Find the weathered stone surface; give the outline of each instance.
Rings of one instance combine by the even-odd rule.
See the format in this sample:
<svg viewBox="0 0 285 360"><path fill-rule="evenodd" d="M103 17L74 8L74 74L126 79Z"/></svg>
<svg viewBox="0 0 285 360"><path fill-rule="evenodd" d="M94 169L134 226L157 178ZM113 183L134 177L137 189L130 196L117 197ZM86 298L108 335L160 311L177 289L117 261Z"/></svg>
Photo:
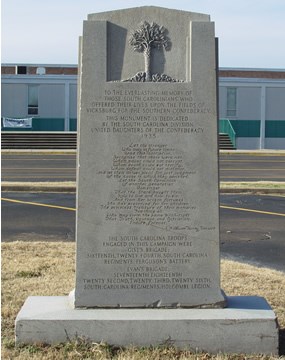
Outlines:
<svg viewBox="0 0 285 360"><path fill-rule="evenodd" d="M187 75L190 66L191 58L190 49L191 27L194 23L201 22L209 23L210 19L209 15L151 6L144 6L135 8L92 14L88 14L88 22L94 21L107 22L108 34L107 45L108 57L106 58L107 70L107 78L103 80L114 81L119 81L126 79L144 69L144 58L139 52L134 52L133 48L128 45L130 35L139 28L139 24L145 21L163 26L167 31L166 35L170 40L170 46L164 51L161 49L154 49L155 54L152 57L152 69L153 73L165 73L174 78L178 79L187 80Z"/></svg>
<svg viewBox="0 0 285 360"><path fill-rule="evenodd" d="M77 211L77 260L75 298L75 307L176 307L223 306L224 298L220 290L219 249L219 228L216 87L214 26L206 15L152 7L144 7L90 15L85 23L81 42L80 111ZM154 39L160 48L141 45L145 31Z"/></svg>
<svg viewBox="0 0 285 360"><path fill-rule="evenodd" d="M94 309L83 310L70 308L67 297L29 297L18 315L16 322L16 340L17 344L37 342L54 344L75 339L79 337L98 343L102 341L112 344L122 346L133 344L140 346L145 346L167 344L183 349L195 349L213 353L223 352L252 354L256 353L271 354L278 354L278 330L274 313L263 298L253 297L228 297L228 308L222 309Z"/></svg>
<svg viewBox="0 0 285 360"><path fill-rule="evenodd" d="M28 297L16 320L16 343L59 343L82 337L97 342L103 341L111 344L144 346L165 344L211 352L278 354L278 330L275 314L263 298L251 297L228 297L228 308L222 308L226 303L220 287L218 170L216 83L214 26L207 15L150 7L143 7L91 15L84 23L83 36L80 43L78 182L77 203L77 256L75 289L71 297Z"/></svg>

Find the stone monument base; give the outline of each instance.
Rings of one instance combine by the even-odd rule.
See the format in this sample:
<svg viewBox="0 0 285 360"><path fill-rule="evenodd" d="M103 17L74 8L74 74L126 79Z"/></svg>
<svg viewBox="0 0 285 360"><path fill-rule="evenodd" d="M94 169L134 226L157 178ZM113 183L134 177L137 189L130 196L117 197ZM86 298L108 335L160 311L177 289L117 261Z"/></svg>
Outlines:
<svg viewBox="0 0 285 360"><path fill-rule="evenodd" d="M181 349L190 349L212 353L224 352L229 353L243 353L252 354L256 353L271 354L278 354L278 327L275 314L264 298L256 297L227 297L228 307L223 309L72 309L67 296L60 297L29 297L23 306L16 319L16 344L46 343L51 344L70 341L78 337L97 342L103 341L107 343L122 346L134 345L138 346L161 345L172 345Z"/></svg>

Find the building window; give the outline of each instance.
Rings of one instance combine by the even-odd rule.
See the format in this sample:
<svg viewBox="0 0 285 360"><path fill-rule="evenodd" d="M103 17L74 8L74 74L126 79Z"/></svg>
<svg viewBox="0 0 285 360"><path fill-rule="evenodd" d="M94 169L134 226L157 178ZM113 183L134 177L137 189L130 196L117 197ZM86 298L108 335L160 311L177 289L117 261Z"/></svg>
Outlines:
<svg viewBox="0 0 285 360"><path fill-rule="evenodd" d="M38 115L38 85L28 85L28 115Z"/></svg>
<svg viewBox="0 0 285 360"><path fill-rule="evenodd" d="M27 74L27 66L17 66L17 74Z"/></svg>
<svg viewBox="0 0 285 360"><path fill-rule="evenodd" d="M227 90L227 113L226 111L227 116L231 117L235 117L237 113L237 88L233 87L228 87Z"/></svg>

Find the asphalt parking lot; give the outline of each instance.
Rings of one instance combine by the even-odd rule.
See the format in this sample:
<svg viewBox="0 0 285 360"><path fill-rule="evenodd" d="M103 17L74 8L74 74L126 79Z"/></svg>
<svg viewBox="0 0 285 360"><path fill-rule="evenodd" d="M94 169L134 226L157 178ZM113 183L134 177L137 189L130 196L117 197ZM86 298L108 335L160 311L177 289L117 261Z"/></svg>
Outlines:
<svg viewBox="0 0 285 360"><path fill-rule="evenodd" d="M258 265L273 268L285 272L285 196L222 194L220 198L220 229L221 251L222 256ZM3 192L2 197L2 241L75 241L75 193L47 193Z"/></svg>
<svg viewBox="0 0 285 360"><path fill-rule="evenodd" d="M226 154L220 153L219 159L220 181L285 181L285 154L279 154L278 156L270 154L257 154L253 155L249 153L236 153Z"/></svg>
<svg viewBox="0 0 285 360"><path fill-rule="evenodd" d="M41 154L25 153L21 154L11 153L2 153L2 181L19 181L32 182L43 181L47 182L56 181L75 181L76 177L76 155L68 153L62 154L55 154L51 153ZM285 177L285 153L274 155L266 155L234 154L225 154L221 153L219 158L220 180L223 181L284 181Z"/></svg>

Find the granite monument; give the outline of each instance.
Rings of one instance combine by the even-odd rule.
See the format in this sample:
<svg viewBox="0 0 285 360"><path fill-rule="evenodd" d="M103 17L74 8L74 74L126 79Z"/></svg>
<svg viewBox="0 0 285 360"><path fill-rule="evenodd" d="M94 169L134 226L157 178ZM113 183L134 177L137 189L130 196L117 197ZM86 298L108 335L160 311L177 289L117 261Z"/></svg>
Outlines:
<svg viewBox="0 0 285 360"><path fill-rule="evenodd" d="M209 352L278 353L278 332L275 314L264 299L256 297L226 297L220 289L219 217L219 192L217 130L217 60L214 24L208 15L148 6L89 15L83 26L83 35L80 41L78 100L79 135L77 169L76 270L75 290L67 297L29 297L18 315L16 322L16 343L44 342L51 343L66 341L80 336L98 342L102 341L119 345L152 345L167 344L182 348L193 348Z"/></svg>
<svg viewBox="0 0 285 360"><path fill-rule="evenodd" d="M84 24L81 53L80 134L77 211L77 263L75 297L75 307L168 307L222 307L225 301L220 289L218 167L216 84L216 64L214 26L205 15L148 7L101 14L92 14ZM139 21L142 16L148 20ZM177 23L178 18L180 26L178 32Z"/></svg>

